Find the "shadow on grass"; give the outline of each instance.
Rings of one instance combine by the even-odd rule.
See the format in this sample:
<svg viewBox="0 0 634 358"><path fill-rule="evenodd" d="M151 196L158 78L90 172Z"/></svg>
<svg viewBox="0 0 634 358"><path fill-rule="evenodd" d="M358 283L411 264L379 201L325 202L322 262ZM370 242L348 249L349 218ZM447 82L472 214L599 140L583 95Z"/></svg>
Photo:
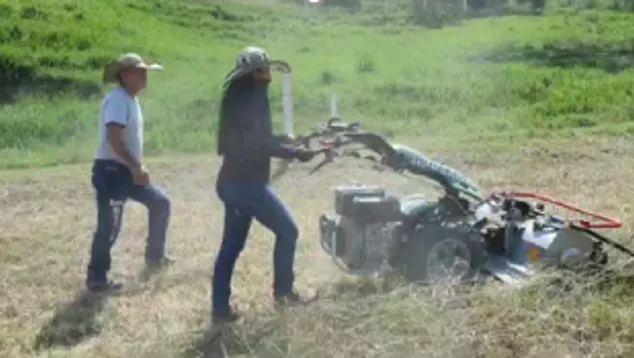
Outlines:
<svg viewBox="0 0 634 358"><path fill-rule="evenodd" d="M178 276L169 278L163 278L159 270L143 270L140 274L140 282L136 283L126 284L121 290L110 292L96 293L85 290L78 293L74 299L63 306L57 309L52 319L41 328L36 337L34 348L38 351L46 350L55 346L71 347L79 344L83 341L99 335L102 331L102 323L98 320L98 316L104 309L109 298L122 296L131 297L151 290L155 293L183 283L182 277ZM239 348L239 344L235 343L229 346ZM237 340L230 338L230 341L238 342ZM191 272L188 272L188 277L191 277Z"/></svg>
<svg viewBox="0 0 634 358"><path fill-rule="evenodd" d="M101 95L102 90L99 84L90 81L63 77L55 77L39 73L38 66L43 67L59 68L72 67L72 65L63 60L52 58L44 59L37 65L22 62L11 57L0 54L0 104L12 104L18 101L22 96L29 95L42 95L52 97L65 93L69 93L74 95L79 98L86 99ZM88 61L87 68L94 69L100 68L105 59L101 58L95 58Z"/></svg>
<svg viewBox="0 0 634 358"><path fill-rule="evenodd" d="M568 68L579 67L599 69L609 73L617 73L634 67L634 48L632 40L614 44L593 44L578 42L548 43L541 45L514 45L501 48L490 55L484 57L484 61L499 62L522 62L551 67Z"/></svg>
<svg viewBox="0 0 634 358"><path fill-rule="evenodd" d="M90 99L98 97L102 94L102 89L98 84L87 81L65 78L57 78L45 76L43 77L37 77L26 80L19 80L7 81L0 84L0 104L13 104L20 100L21 97L31 95L51 97L55 97L65 93L81 99Z"/></svg>
<svg viewBox="0 0 634 358"><path fill-rule="evenodd" d="M610 293L618 295L622 295L624 297L631 297L632 294L634 294L634 275L630 274L622 275L615 274L613 275L606 275L598 279L594 282L590 284L588 288L597 291L601 293Z"/></svg>
<svg viewBox="0 0 634 358"><path fill-rule="evenodd" d="M61 346L70 347L78 344L82 341L91 337L96 336L101 332L102 326L97 320L97 315L104 309L109 295L92 293L89 291L80 292L71 302L57 310L52 319L44 326L40 330L37 335L34 348L38 351L56 346Z"/></svg>
<svg viewBox="0 0 634 358"><path fill-rule="evenodd" d="M222 358L240 356L254 356L257 351L258 357L275 357L286 356L285 348L282 346L284 342L279 342L280 346L273 346L271 343L271 338L280 324L277 320L273 319L265 324L259 324L255 327L238 325L211 325L199 339L195 341L193 346L182 354L182 358Z"/></svg>
<svg viewBox="0 0 634 358"><path fill-rule="evenodd" d="M142 293L147 290L148 286L133 284L123 286L121 290L110 292L93 292L86 290L79 292L74 299L65 305L57 309L52 319L40 329L36 337L34 348L39 351L51 348L55 346L71 347L77 345L83 341L99 335L102 330L102 323L96 318L104 309L109 298L122 296L131 297Z"/></svg>
<svg viewBox="0 0 634 358"><path fill-rule="evenodd" d="M234 324L210 325L199 338L194 341L192 346L181 355L182 358L214 358L237 357L243 356L268 358L279 357L286 357L290 354L285 332L288 328L288 315L294 315L297 308L290 308L287 312L278 311L269 316L268 313L261 312L256 314L253 321L246 317L240 322ZM319 314L320 309L319 302L333 302L343 300L347 302L353 302L358 299L389 292L390 288L384 287L381 280L367 279L345 279L328 285L326 289L319 290L319 298L307 306L297 307L301 310L308 309L315 314Z"/></svg>

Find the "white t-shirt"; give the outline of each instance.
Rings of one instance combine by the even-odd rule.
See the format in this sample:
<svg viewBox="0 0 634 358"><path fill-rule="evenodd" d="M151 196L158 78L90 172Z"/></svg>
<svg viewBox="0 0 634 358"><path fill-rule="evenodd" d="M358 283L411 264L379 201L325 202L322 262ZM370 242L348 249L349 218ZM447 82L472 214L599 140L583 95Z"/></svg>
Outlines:
<svg viewBox="0 0 634 358"><path fill-rule="evenodd" d="M124 145L133 157L135 157L140 162L143 154L143 117L140 105L137 98L130 95L127 91L120 87L117 87L107 94L102 103L98 130L99 142L95 157L97 159L107 159L122 162L111 148L107 140L107 129L106 125L110 123L117 123L126 126L122 133Z"/></svg>

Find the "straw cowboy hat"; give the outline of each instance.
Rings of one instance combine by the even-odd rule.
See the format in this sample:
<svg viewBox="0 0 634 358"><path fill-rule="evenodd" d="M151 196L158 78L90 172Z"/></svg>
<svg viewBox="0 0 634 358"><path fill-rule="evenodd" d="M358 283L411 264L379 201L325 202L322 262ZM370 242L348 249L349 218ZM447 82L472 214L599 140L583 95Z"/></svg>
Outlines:
<svg viewBox="0 0 634 358"><path fill-rule="evenodd" d="M263 68L274 67L284 72L290 72L290 67L287 62L278 60L270 60L266 51L260 47L252 46L248 46L241 51L236 60L236 66L226 76L223 85L223 89L227 89L230 84L237 79L247 74Z"/></svg>
<svg viewBox="0 0 634 358"><path fill-rule="evenodd" d="M120 73L124 70L132 68L137 68L149 70L163 70L163 66L157 63L148 64L142 57L135 53L127 53L122 55L116 60L111 62L105 67L103 75L103 83L118 83Z"/></svg>

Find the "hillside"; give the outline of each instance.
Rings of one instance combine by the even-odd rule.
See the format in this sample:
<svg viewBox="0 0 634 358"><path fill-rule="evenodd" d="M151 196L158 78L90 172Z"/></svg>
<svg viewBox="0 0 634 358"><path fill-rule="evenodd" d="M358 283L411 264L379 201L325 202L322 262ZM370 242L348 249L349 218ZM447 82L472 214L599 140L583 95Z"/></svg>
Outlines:
<svg viewBox="0 0 634 358"><path fill-rule="evenodd" d="M148 153L208 151L213 142L220 82L240 49L249 43L265 46L272 56L290 61L294 69L294 103L299 129L306 129L311 123L326 118L331 92L339 94L342 115L387 130L437 138L507 133L528 130L531 136L551 130L584 128L602 132L629 133L632 108L630 89L632 81L632 13L590 10L579 13L566 8L552 8L543 16L514 15L466 20L437 29L413 25L399 6L384 25L381 13L373 7L353 16L339 10L312 11L308 19L288 5L269 2L247 5L227 1L217 5L212 2L159 0L134 2L114 0L110 3L36 0L20 1L0 0L0 77L2 81L0 117L0 147L3 166L18 166L82 161L90 156L100 91L100 72L103 62L125 51L135 51L165 64L167 72L154 76L142 104L149 120ZM273 86L273 102L280 111L279 82Z"/></svg>

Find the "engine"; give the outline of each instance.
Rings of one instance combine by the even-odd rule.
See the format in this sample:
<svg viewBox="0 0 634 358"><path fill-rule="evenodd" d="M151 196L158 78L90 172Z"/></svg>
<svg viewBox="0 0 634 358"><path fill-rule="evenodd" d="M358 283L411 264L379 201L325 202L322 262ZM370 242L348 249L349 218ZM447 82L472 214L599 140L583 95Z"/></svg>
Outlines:
<svg viewBox="0 0 634 358"><path fill-rule="evenodd" d="M394 232L400 222L401 216L400 204L398 198L386 194L383 188L371 186L348 186L335 188L335 215L322 215L320 225L322 247L333 256L342 261L348 270L355 270L374 271L379 269L383 263L395 238Z"/></svg>

